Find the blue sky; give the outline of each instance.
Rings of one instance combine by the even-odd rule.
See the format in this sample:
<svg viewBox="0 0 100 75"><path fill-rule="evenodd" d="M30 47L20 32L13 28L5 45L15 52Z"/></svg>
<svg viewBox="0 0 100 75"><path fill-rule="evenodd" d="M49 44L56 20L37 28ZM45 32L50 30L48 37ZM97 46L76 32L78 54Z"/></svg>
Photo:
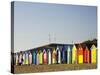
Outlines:
<svg viewBox="0 0 100 75"><path fill-rule="evenodd" d="M61 43L72 43L72 40L75 44L77 42L81 42L90 39L97 38L97 8L94 6L86 6L70 5L56 4L40 3L22 2L15 2L14 9L14 48L15 52L20 51L26 50L32 48L47 44L49 43L49 35L50 33L51 44L52 42Z"/></svg>

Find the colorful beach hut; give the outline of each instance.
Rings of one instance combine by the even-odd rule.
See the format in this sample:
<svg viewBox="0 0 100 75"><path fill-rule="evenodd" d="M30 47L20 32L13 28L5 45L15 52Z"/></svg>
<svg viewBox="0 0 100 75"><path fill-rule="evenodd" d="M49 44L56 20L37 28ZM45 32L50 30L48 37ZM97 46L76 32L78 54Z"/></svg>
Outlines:
<svg viewBox="0 0 100 75"><path fill-rule="evenodd" d="M40 49L39 54L39 64L43 64L43 53Z"/></svg>
<svg viewBox="0 0 100 75"><path fill-rule="evenodd" d="M51 64L51 50L49 48L47 52L48 52L48 64Z"/></svg>
<svg viewBox="0 0 100 75"><path fill-rule="evenodd" d="M47 64L48 63L47 54L46 50L44 48L43 51L43 64Z"/></svg>
<svg viewBox="0 0 100 75"><path fill-rule="evenodd" d="M18 53L14 54L16 55L15 61L16 59L16 65L18 65L19 57L18 58Z"/></svg>
<svg viewBox="0 0 100 75"><path fill-rule="evenodd" d="M77 62L78 64L82 64L83 62L83 49L81 45L78 46L77 55Z"/></svg>
<svg viewBox="0 0 100 75"><path fill-rule="evenodd" d="M37 62L36 60L38 66L39 64L39 51L37 51L37 58L36 56Z"/></svg>
<svg viewBox="0 0 100 75"><path fill-rule="evenodd" d="M25 59L25 64L28 65L29 63L29 59L28 52L25 52L26 60Z"/></svg>
<svg viewBox="0 0 100 75"><path fill-rule="evenodd" d="M86 63L90 63L91 62L91 58L90 51L87 46L86 47L83 51L83 62Z"/></svg>
<svg viewBox="0 0 100 75"><path fill-rule="evenodd" d="M95 45L93 44L91 48L91 63L96 63L97 61L97 49Z"/></svg>
<svg viewBox="0 0 100 75"><path fill-rule="evenodd" d="M32 54L29 50L29 63L31 66L32 62Z"/></svg>
<svg viewBox="0 0 100 75"><path fill-rule="evenodd" d="M64 46L65 50L65 62L67 65L67 55L68 45L66 45Z"/></svg>
<svg viewBox="0 0 100 75"><path fill-rule="evenodd" d="M22 50L19 54L19 65L22 65L23 59L22 54Z"/></svg>
<svg viewBox="0 0 100 75"><path fill-rule="evenodd" d="M89 49L88 48L87 46L87 63L91 63L91 53Z"/></svg>
<svg viewBox="0 0 100 75"><path fill-rule="evenodd" d="M57 57L57 63L60 64L61 64L61 52L59 47L58 45L56 49Z"/></svg>
<svg viewBox="0 0 100 75"><path fill-rule="evenodd" d="M67 53L67 58L66 56L67 60L67 64L70 64L71 62L71 50L70 46L68 46Z"/></svg>
<svg viewBox="0 0 100 75"><path fill-rule="evenodd" d="M56 64L56 52L55 48L53 48L52 55L52 64Z"/></svg>
<svg viewBox="0 0 100 75"><path fill-rule="evenodd" d="M65 50L64 46L61 46L59 47L61 51L61 63L64 63L65 61Z"/></svg>
<svg viewBox="0 0 100 75"><path fill-rule="evenodd" d="M25 60L26 60L25 56L25 52L23 52L23 63L21 64L25 65Z"/></svg>
<svg viewBox="0 0 100 75"><path fill-rule="evenodd" d="M75 45L73 45L72 52L72 64L76 64L77 62L77 49Z"/></svg>
<svg viewBox="0 0 100 75"><path fill-rule="evenodd" d="M36 52L35 49L32 53L32 64L36 64L37 58Z"/></svg>

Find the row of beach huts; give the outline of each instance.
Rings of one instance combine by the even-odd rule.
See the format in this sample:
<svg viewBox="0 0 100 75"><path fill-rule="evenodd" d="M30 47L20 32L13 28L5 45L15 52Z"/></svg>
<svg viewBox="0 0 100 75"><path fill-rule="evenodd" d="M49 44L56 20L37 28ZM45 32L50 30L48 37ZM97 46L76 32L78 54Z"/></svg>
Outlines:
<svg viewBox="0 0 100 75"><path fill-rule="evenodd" d="M97 47L93 44L92 43L91 47L86 46L84 47L80 44L74 45L76 44L51 44L47 45L40 47L24 51L19 51L21 52L14 53L14 58L13 62L14 60L14 65L36 65L51 64L89 64L93 63L96 64L97 62Z"/></svg>

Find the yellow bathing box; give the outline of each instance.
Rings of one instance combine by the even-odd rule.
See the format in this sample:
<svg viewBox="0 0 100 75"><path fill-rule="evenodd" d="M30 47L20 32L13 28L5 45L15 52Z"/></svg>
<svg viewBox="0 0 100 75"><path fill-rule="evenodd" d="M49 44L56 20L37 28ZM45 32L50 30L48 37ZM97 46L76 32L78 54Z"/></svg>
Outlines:
<svg viewBox="0 0 100 75"><path fill-rule="evenodd" d="M96 63L97 61L97 49L95 45L93 44L91 48L91 63Z"/></svg>
<svg viewBox="0 0 100 75"><path fill-rule="evenodd" d="M56 52L55 48L53 48L52 57L52 64L55 64L56 62Z"/></svg>
<svg viewBox="0 0 100 75"><path fill-rule="evenodd" d="M75 45L73 45L72 52L72 64L78 63L77 62L77 50Z"/></svg>
<svg viewBox="0 0 100 75"><path fill-rule="evenodd" d="M39 58L40 64L43 64L43 54L41 50L40 51Z"/></svg>

